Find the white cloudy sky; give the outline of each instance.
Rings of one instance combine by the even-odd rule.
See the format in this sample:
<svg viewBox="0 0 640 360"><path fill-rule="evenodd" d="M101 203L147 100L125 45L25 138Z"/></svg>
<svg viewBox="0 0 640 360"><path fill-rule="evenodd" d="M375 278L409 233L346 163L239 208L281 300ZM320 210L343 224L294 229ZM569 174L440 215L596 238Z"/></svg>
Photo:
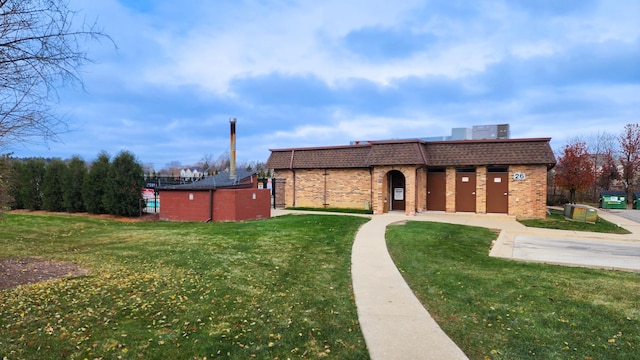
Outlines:
<svg viewBox="0 0 640 360"><path fill-rule="evenodd" d="M496 0L476 1L454 0L335 0L313 1L283 0L71 0L71 7L80 10L79 19L97 19L101 28L115 40L118 50L107 42L91 45L90 56L96 61L83 69L86 92L62 88L57 110L68 121L71 132L62 135L59 143L16 145L12 150L16 156L70 157L76 154L91 162L102 149L115 156L122 148L133 152L141 162L160 169L173 160L192 165L208 153L216 157L229 149L229 117L237 118L239 161L266 160L271 148L348 144L352 140L407 138L449 135L452 127L510 123L512 137L553 137L552 146L559 147L570 138L605 131L618 134L626 124L640 121L640 0Z"/></svg>

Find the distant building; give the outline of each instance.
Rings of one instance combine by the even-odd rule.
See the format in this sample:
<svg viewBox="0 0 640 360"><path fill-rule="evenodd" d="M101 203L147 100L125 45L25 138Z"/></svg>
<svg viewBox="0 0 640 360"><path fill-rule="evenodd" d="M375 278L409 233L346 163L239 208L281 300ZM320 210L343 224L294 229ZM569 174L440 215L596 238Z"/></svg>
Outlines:
<svg viewBox="0 0 640 360"><path fill-rule="evenodd" d="M187 168L185 169L181 169L180 172L180 178L187 180L194 180L202 178L208 175L208 174L204 169L200 168Z"/></svg>
<svg viewBox="0 0 640 360"><path fill-rule="evenodd" d="M422 137L418 139L428 142L439 141L462 140L474 140L497 139L510 139L510 124L500 124L498 125L475 125L471 128L452 128L451 135L443 136ZM357 145L369 143L369 141L351 141L350 145Z"/></svg>

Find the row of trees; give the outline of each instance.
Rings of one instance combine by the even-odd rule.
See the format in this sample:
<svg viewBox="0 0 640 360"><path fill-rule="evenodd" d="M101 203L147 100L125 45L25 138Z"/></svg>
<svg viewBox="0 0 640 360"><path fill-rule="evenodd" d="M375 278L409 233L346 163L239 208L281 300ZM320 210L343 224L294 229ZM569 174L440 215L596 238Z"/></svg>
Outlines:
<svg viewBox="0 0 640 360"><path fill-rule="evenodd" d="M628 201L631 197L633 190L640 188L640 123L626 125L619 136L607 133L600 133L587 139L576 138L566 144L557 156L558 162L553 172L553 184L569 192L569 201L574 203L579 194L584 200L596 202L599 190L621 190L626 192ZM555 186L552 192L555 193Z"/></svg>
<svg viewBox="0 0 640 360"><path fill-rule="evenodd" d="M13 159L6 155L0 159L0 174L4 174L0 180L0 196L5 196L0 202L5 208L20 209L77 212L87 212L97 214L111 214L125 216L139 216L144 180L143 167L136 160L133 154L123 150L112 161L107 153L101 152L93 163L87 164L77 156L68 161L57 159L47 161L43 158Z"/></svg>

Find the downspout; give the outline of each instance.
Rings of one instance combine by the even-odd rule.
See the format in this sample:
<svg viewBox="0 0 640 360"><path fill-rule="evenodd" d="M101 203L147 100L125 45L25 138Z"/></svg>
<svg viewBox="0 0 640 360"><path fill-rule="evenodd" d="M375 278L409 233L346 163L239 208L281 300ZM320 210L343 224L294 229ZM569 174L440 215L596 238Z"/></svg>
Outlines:
<svg viewBox="0 0 640 360"><path fill-rule="evenodd" d="M277 193L276 189L277 179L274 177L272 177L272 188L271 190L273 198L273 209L276 209L277 199Z"/></svg>
<svg viewBox="0 0 640 360"><path fill-rule="evenodd" d="M429 211L428 210L428 205L427 207L428 201L428 197L429 197L427 189L425 189L425 212ZM427 188L428 184L428 169L425 165L424 169L425 175L425 188ZM445 177L445 183L446 181L446 176ZM446 175L446 171L445 174Z"/></svg>
<svg viewBox="0 0 640 360"><path fill-rule="evenodd" d="M327 173L327 169L324 169L324 187L323 204L324 208L327 208L328 204L327 203L327 178L328 174Z"/></svg>
<svg viewBox="0 0 640 360"><path fill-rule="evenodd" d="M424 166L423 167L425 174L425 205L424 209L426 213L427 209L428 193L426 189L427 185L427 176L428 178L427 169L427 159L424 146L428 146L424 143L422 144L418 144L419 148L419 151L423 161ZM416 169L416 176L417 174L417 170L419 169ZM418 191L418 188L416 188L416 191ZM417 180L416 182L416 187L417 185ZM417 196L418 192L416 192Z"/></svg>
<svg viewBox="0 0 640 360"><path fill-rule="evenodd" d="M293 202L292 206L295 207L296 205L296 173L294 169L290 169L292 170L293 178Z"/></svg>
<svg viewBox="0 0 640 360"><path fill-rule="evenodd" d="M291 153L290 160L290 164L289 169L293 169L293 164L295 152L295 150L292 150Z"/></svg>
<svg viewBox="0 0 640 360"><path fill-rule="evenodd" d="M374 197L373 192L373 168L371 167L369 167L370 177L370 209L373 213L373 201Z"/></svg>
<svg viewBox="0 0 640 360"><path fill-rule="evenodd" d="M296 205L296 173L294 168L293 167L294 160L295 150L291 150L290 164L289 168L292 172L292 180L293 184L292 189L293 187L292 202L292 206L295 207ZM286 203L286 198L285 201Z"/></svg>
<svg viewBox="0 0 640 360"><path fill-rule="evenodd" d="M417 203L419 191L418 178L418 173L420 168L416 168L415 173L415 190L414 188L415 193L414 207L415 214L419 213L418 212L418 205Z"/></svg>
<svg viewBox="0 0 640 360"><path fill-rule="evenodd" d="M426 167L427 163L426 154L425 155L424 147L420 144L418 144L419 151L423 161L423 163Z"/></svg>
<svg viewBox="0 0 640 360"><path fill-rule="evenodd" d="M213 216L213 191L211 188L209 191L209 218L204 222L207 223L212 222Z"/></svg>

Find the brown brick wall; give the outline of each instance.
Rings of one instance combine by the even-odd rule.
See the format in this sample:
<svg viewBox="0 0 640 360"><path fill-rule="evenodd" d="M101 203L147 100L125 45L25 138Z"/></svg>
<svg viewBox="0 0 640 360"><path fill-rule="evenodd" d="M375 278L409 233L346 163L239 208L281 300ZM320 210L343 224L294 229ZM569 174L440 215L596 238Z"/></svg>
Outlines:
<svg viewBox="0 0 640 360"><path fill-rule="evenodd" d="M372 207L374 214L381 214L389 211L389 198L388 189L389 187L387 175L387 169L378 167L373 169L373 202Z"/></svg>
<svg viewBox="0 0 640 360"><path fill-rule="evenodd" d="M427 208L426 198L427 194L427 173L426 168L421 168L417 170L416 197L416 212L425 212Z"/></svg>
<svg viewBox="0 0 640 360"><path fill-rule="evenodd" d="M389 203L391 200L391 195L389 191L388 176L389 172L394 170L399 171L405 176L405 215L416 215L416 166L380 166L373 169L373 189L374 199L373 206L374 214L381 214L389 211ZM424 180L425 187L424 191L426 192L426 180Z"/></svg>
<svg viewBox="0 0 640 360"><path fill-rule="evenodd" d="M294 206L301 207L324 207L325 200L324 198L325 194L324 190L325 179L323 175L324 171L322 170L295 170L295 182L296 186L295 193Z"/></svg>
<svg viewBox="0 0 640 360"><path fill-rule="evenodd" d="M446 212L455 212L456 203L455 199L456 189L456 169L449 166L446 170Z"/></svg>
<svg viewBox="0 0 640 360"><path fill-rule="evenodd" d="M332 169L327 171L326 199L327 207L334 208L348 208L363 209L367 208L371 209L371 186L372 176L369 169Z"/></svg>
<svg viewBox="0 0 640 360"><path fill-rule="evenodd" d="M393 170L401 171L405 177L405 214L410 215L426 210L426 169L410 166L381 166L374 168L370 174L369 169L326 169L326 186L325 183L325 169L303 170L296 170L295 174L290 170L279 170L274 174L284 186L284 196L277 194L276 199L284 197L284 207L296 206L323 207L334 208L353 208L364 209L368 204L375 214L388 212L390 199L388 179L388 173ZM509 214L518 218L543 218L546 213L546 166L509 166ZM476 212L482 214L486 213L486 167L476 167ZM446 167L446 212L455 212L456 180L456 168ZM525 173L526 180L512 180L515 172Z"/></svg>
<svg viewBox="0 0 640 360"><path fill-rule="evenodd" d="M547 169L543 164L542 166L510 166L509 171L509 215L515 216L519 219L532 218L544 218L546 215L546 195ZM525 173L525 180L514 180L514 173Z"/></svg>
<svg viewBox="0 0 640 360"><path fill-rule="evenodd" d="M270 191L267 189L219 189L213 192L213 221L219 222L230 221L239 221L263 219L270 217Z"/></svg>
<svg viewBox="0 0 640 360"><path fill-rule="evenodd" d="M287 178L275 177L274 179L275 183L274 190L274 204L275 208L284 208L285 206L287 180Z"/></svg>
<svg viewBox="0 0 640 360"><path fill-rule="evenodd" d="M405 176L405 214L411 216L416 214L416 177L416 172L415 167L411 167L404 169L403 173Z"/></svg>
<svg viewBox="0 0 640 360"><path fill-rule="evenodd" d="M290 207L347 208L365 209L367 207L371 208L371 175L368 169L305 169L296 171L286 170L277 170L274 174L284 185L284 207Z"/></svg>
<svg viewBox="0 0 640 360"><path fill-rule="evenodd" d="M270 217L270 191L266 189L218 189L214 191L202 190L161 191L162 196L159 219L171 221L239 221L268 218Z"/></svg>
<svg viewBox="0 0 640 360"><path fill-rule="evenodd" d="M276 207L289 207L293 206L294 185L293 176L293 172L290 170L275 170L273 176L276 180Z"/></svg>
<svg viewBox="0 0 640 360"><path fill-rule="evenodd" d="M477 167L476 170L476 213L481 214L486 214L486 187L487 171L486 167Z"/></svg>
<svg viewBox="0 0 640 360"><path fill-rule="evenodd" d="M204 191L187 190L183 191L161 191L161 202L159 218L162 220L173 221L205 221L209 219L210 213L211 196L209 191Z"/></svg>

